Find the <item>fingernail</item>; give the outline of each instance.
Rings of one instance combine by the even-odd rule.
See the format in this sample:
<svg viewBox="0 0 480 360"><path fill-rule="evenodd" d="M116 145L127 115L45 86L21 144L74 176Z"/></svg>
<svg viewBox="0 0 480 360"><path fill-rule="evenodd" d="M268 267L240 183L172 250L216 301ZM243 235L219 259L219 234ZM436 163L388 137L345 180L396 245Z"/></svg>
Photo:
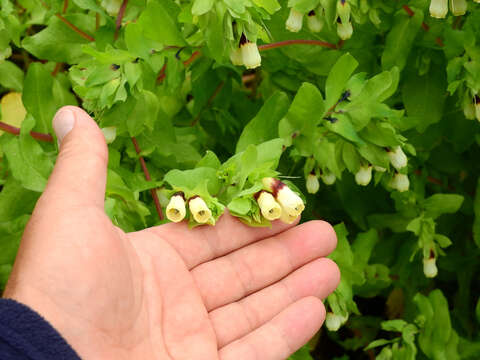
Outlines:
<svg viewBox="0 0 480 360"><path fill-rule="evenodd" d="M57 137L58 143L60 145L63 139L73 128L75 124L75 115L71 110L67 109L60 109L56 114L52 122L53 128Z"/></svg>

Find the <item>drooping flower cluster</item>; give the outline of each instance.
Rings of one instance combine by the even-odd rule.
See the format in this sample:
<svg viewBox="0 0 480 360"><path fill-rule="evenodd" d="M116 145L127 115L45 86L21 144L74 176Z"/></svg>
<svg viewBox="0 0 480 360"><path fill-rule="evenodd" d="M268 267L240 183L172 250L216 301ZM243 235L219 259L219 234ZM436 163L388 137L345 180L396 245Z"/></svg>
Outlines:
<svg viewBox="0 0 480 360"><path fill-rule="evenodd" d="M466 0L431 0L429 8L430 15L435 18L441 19L446 17L448 13L449 3L450 1L450 10L454 16L460 16L465 14L467 10L468 5ZM474 1L479 2L479 0Z"/></svg>
<svg viewBox="0 0 480 360"><path fill-rule="evenodd" d="M294 192L286 185L278 179L270 178L264 178L261 180L266 191L261 191L257 199L262 215L268 220L280 219L281 221L289 224L294 222L298 216L302 213L305 208L303 201L298 194Z"/></svg>
<svg viewBox="0 0 480 360"><path fill-rule="evenodd" d="M166 215L169 220L173 222L180 222L185 218L186 214L186 207L187 203L185 200L183 193L176 193L171 197L169 202L166 208ZM200 224L204 224L208 222L212 216L212 212L202 198L198 196L194 196L188 200L188 206L191 213L195 221Z"/></svg>

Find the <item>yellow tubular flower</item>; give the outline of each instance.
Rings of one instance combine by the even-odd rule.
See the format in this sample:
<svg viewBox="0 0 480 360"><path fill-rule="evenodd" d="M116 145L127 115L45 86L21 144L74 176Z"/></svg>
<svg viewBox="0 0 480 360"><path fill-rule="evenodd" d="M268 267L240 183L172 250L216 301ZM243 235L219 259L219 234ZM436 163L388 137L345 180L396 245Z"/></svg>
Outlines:
<svg viewBox="0 0 480 360"><path fill-rule="evenodd" d="M301 214L305 207L302 199L280 180L272 178L263 178L262 181L265 188L269 191L273 193L276 198L277 202L281 205L282 209L282 214L285 213L291 216L296 217Z"/></svg>
<svg viewBox="0 0 480 360"><path fill-rule="evenodd" d="M324 25L324 19L322 18L317 17L317 16L314 10L313 10L308 13L307 20L307 25L310 31L315 32L320 32L322 29Z"/></svg>
<svg viewBox="0 0 480 360"><path fill-rule="evenodd" d="M189 200L189 207L195 221L201 224L207 223L209 219L210 219L212 215L211 211L203 199L197 196Z"/></svg>
<svg viewBox="0 0 480 360"><path fill-rule="evenodd" d="M370 182L372 178L372 166L368 165L370 166L361 166L359 170L355 175L355 180L357 184L363 186L367 186Z"/></svg>
<svg viewBox="0 0 480 360"><path fill-rule="evenodd" d="M243 61L241 49L239 48L237 48L230 51L230 59L233 65L238 66L243 65Z"/></svg>
<svg viewBox="0 0 480 360"><path fill-rule="evenodd" d="M388 151L388 155L390 159L390 161L394 168L398 169L399 170L405 167L408 163L408 159L404 152L403 151L400 146L396 147L390 151Z"/></svg>
<svg viewBox="0 0 480 360"><path fill-rule="evenodd" d="M169 203L166 208L166 215L169 220L173 222L178 222L182 221L185 217L186 213L185 201L182 195L178 194L172 196Z"/></svg>
<svg viewBox="0 0 480 360"><path fill-rule="evenodd" d="M285 24L287 30L291 31L292 32L297 32L301 30L303 23L303 14L299 12L292 8L291 7L290 12Z"/></svg>
<svg viewBox="0 0 480 360"><path fill-rule="evenodd" d="M351 22L345 23L337 22L337 35L341 38L339 39L345 40L350 39L353 33L353 28Z"/></svg>
<svg viewBox="0 0 480 360"><path fill-rule="evenodd" d="M445 18L448 12L448 0L431 0L429 9L431 17L442 19L440 18Z"/></svg>
<svg viewBox="0 0 480 360"><path fill-rule="evenodd" d="M282 214L282 210L280 205L276 202L272 194L266 191L262 191L259 196L257 200L259 206L262 214L267 220L272 221L280 218Z"/></svg>
<svg viewBox="0 0 480 360"><path fill-rule="evenodd" d="M282 211L280 219L280 221L287 224L291 224L296 220L298 216L293 216L288 214L284 211Z"/></svg>
<svg viewBox="0 0 480 360"><path fill-rule="evenodd" d="M314 194L318 192L320 185L319 186L319 181L317 177L314 173L312 173L308 175L306 181L306 186L308 193Z"/></svg>
<svg viewBox="0 0 480 360"><path fill-rule="evenodd" d="M410 185L408 176L404 174L398 174L397 172L391 181L390 186L400 192L404 192L408 190Z"/></svg>
<svg viewBox="0 0 480 360"><path fill-rule="evenodd" d="M244 66L248 69L252 69L260 66L261 64L261 57L258 48L256 44L249 41L248 41L241 45L240 50L241 48L242 60Z"/></svg>
<svg viewBox="0 0 480 360"><path fill-rule="evenodd" d="M433 258L425 259L424 257L423 262L423 269L424 273L427 278L433 278L438 274L438 270L436 265L436 261L435 257L431 257Z"/></svg>

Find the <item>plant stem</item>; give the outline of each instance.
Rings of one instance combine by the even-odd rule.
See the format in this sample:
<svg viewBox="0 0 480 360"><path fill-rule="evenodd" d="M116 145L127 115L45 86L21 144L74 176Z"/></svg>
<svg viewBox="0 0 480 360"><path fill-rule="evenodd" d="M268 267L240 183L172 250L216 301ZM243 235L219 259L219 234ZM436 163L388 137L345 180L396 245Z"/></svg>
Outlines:
<svg viewBox="0 0 480 360"><path fill-rule="evenodd" d="M20 129L11 125L5 123L0 121L0 129L8 133L19 136L18 135L20 134ZM41 141L48 142L53 142L53 138L50 134L46 134L33 131L30 131L30 135L34 138Z"/></svg>
<svg viewBox="0 0 480 360"><path fill-rule="evenodd" d="M147 167L144 158L139 154L141 154L141 150L135 137L131 137L136 152L139 156L139 160L146 179L148 181L152 181L150 174ZM163 220L163 215L160 203L156 192L156 188L152 188L154 189L150 189L151 194L154 201L155 207L160 220Z"/></svg>
<svg viewBox="0 0 480 360"><path fill-rule="evenodd" d="M62 13L66 13L66 12L68 8L69 2L69 0L64 0L63 9L62 8Z"/></svg>
<svg viewBox="0 0 480 360"><path fill-rule="evenodd" d="M116 20L116 25L115 30L114 37L115 41L118 37L119 30L121 26L123 17L128 3L128 0L123 0L123 1L120 7Z"/></svg>
<svg viewBox="0 0 480 360"><path fill-rule="evenodd" d="M70 22L61 15L59 14L55 14L56 18L57 17L69 27L78 34L82 37L89 41L95 41L95 39L91 36L87 34Z"/></svg>
<svg viewBox="0 0 480 360"><path fill-rule="evenodd" d="M402 7L407 14L411 17L414 16L415 12L407 5L403 5ZM443 40L439 37L438 36L435 40L436 43L441 47L445 46L444 45ZM430 29L429 25L424 22L423 21L421 25L424 31L428 32Z"/></svg>

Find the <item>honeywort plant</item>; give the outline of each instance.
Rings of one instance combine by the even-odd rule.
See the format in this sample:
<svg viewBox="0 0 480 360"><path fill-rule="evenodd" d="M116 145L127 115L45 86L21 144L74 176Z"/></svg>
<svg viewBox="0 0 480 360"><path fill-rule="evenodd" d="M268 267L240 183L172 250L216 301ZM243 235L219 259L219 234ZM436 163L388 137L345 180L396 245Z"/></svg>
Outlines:
<svg viewBox="0 0 480 360"><path fill-rule="evenodd" d="M338 247L331 256L339 265L343 276L339 287L327 300L326 327L292 359L478 359L480 348L479 328L480 164L480 5L478 0L280 0L0 0L0 130L0 285L7 280L22 231L51 171L57 151L50 118L61 105L82 105L99 123L109 144L109 167L105 210L115 224L128 232L168 221L188 221L191 226L212 226L225 209L250 226L268 226L275 218L289 223L302 213L302 219L324 218L336 224Z"/></svg>

